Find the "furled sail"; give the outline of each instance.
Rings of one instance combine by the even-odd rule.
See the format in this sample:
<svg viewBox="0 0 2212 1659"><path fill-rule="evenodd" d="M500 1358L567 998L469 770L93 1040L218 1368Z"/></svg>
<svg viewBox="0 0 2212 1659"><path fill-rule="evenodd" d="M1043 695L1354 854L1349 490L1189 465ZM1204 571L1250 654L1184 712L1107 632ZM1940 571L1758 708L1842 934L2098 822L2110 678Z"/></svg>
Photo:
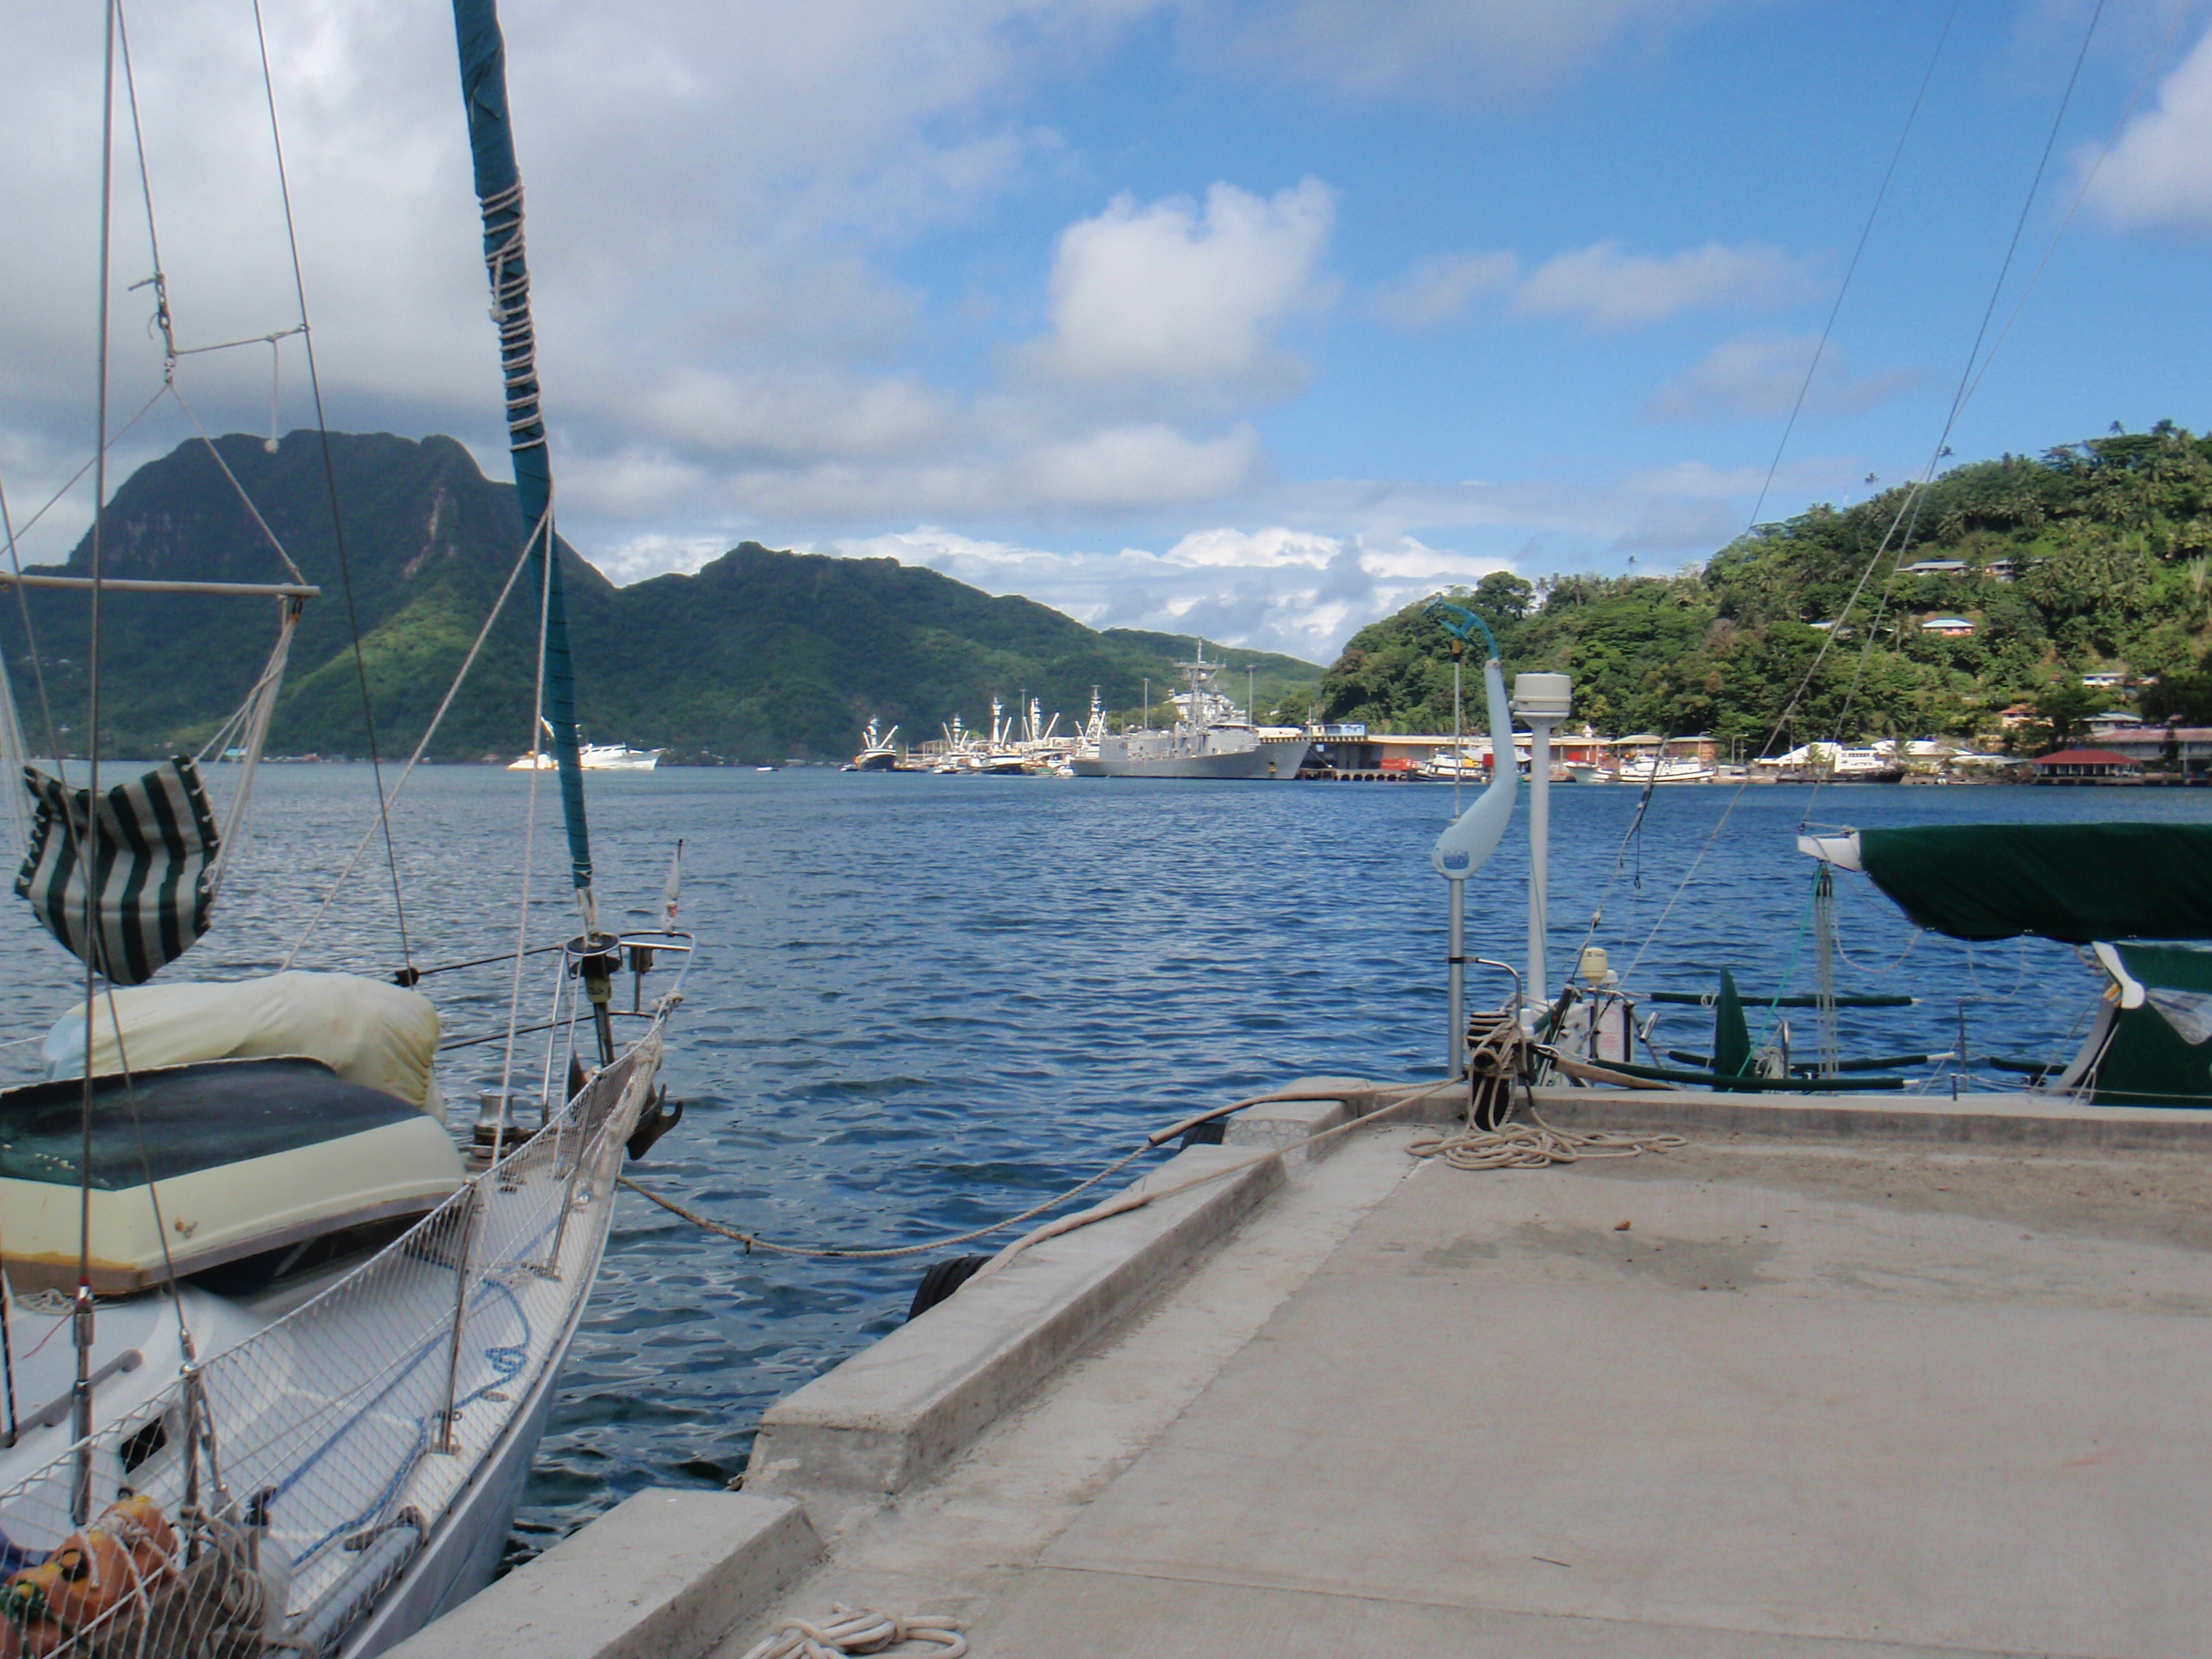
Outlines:
<svg viewBox="0 0 2212 1659"><path fill-rule="evenodd" d="M498 329L514 471L525 530L532 537L530 573L544 592L544 715L552 732L574 884L590 917L592 872L584 797L564 588L552 514L552 480L537 374L524 227L523 192L510 123L502 40L494 0L453 0L457 40L495 323Z"/></svg>
<svg viewBox="0 0 2212 1659"><path fill-rule="evenodd" d="M220 836L193 760L182 755L132 781L102 791L95 805L89 790L69 787L35 767L24 767L24 784L36 803L28 848L14 889L58 941L118 985L141 984L194 944L210 926L215 895L210 872L221 849ZM88 875L88 854L96 867Z"/></svg>

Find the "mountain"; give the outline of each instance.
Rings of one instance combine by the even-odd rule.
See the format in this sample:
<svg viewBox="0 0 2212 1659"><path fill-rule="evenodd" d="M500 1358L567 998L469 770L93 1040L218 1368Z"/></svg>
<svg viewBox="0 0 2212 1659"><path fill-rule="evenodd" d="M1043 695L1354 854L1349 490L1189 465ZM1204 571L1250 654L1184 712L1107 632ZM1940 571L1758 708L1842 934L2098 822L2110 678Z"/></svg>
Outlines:
<svg viewBox="0 0 2212 1659"><path fill-rule="evenodd" d="M1917 499L1897 488L1842 509L1823 505L1780 524L1765 525L1694 567L1667 578L1554 577L1533 584L1498 573L1460 596L1496 630L1508 674L1525 668L1565 672L1575 677L1575 716L1605 734L1710 732L1749 755L1815 738L1947 734L1990 738L2000 732L2000 714L2010 705L2035 703L2041 717L2024 734L2024 742L2050 744L2078 732L2085 715L2135 696L2131 689L2093 690L2081 684L2084 672L2114 673L2124 688L2140 687L2144 715L2212 719L2212 443L2165 421L2143 434L2118 434L2045 451L1961 465L1934 480ZM1450 672L1447 635L1413 605L1353 636L1318 688L1316 714L1388 729L1450 729ZM1939 618L1958 618L1971 628L1929 628Z"/></svg>
<svg viewBox="0 0 2212 1659"><path fill-rule="evenodd" d="M1120 630L1103 634L1025 598L994 597L923 568L777 551L747 542L700 569L618 588L562 544L580 719L588 740L671 749L671 758L738 761L849 756L871 716L918 740L959 712L970 726L984 722L994 695L1013 709L1023 693L1079 721L1096 686L1110 708L1135 708L1149 677L1156 704L1178 679L1189 639ZM514 565L524 534L512 486L489 481L453 439L331 434L326 479L321 434L307 429L269 447L244 434L187 444L138 470L110 499L103 563L107 577L286 581L271 534L322 593L303 613L270 739L270 753L367 754L363 680L382 754L405 755L420 738ZM276 601L110 592L102 600L102 724L106 753L142 756L198 747L245 698L276 639ZM81 592L33 589L0 610L0 634L32 745L44 747L40 681L65 750L81 750L87 728L88 597ZM441 761L514 755L527 747L537 621L536 594L519 583L428 753ZM1235 667L1224 689L1251 662L1262 700L1310 695L1322 668L1286 657L1208 646ZM88 574L90 534L51 573ZM27 610L39 645L34 658L22 631Z"/></svg>

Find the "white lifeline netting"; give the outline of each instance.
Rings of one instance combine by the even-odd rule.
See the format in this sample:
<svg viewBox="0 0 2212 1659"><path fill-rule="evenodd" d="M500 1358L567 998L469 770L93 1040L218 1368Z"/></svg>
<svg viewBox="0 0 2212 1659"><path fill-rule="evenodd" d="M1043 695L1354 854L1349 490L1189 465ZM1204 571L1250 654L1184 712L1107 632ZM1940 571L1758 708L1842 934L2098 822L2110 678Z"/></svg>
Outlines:
<svg viewBox="0 0 2212 1659"><path fill-rule="evenodd" d="M0 1497L0 1568L15 1569L0 1589L0 1659L84 1655L112 1659L250 1659L281 1650L311 1659L336 1653L508 1444L509 1432L541 1398L590 1289L605 1240L625 1142L651 1095L663 1048L659 1020L626 1054L598 1074L548 1125L353 1273L260 1333L216 1356ZM89 1450L88 1524L76 1523L71 1504Z"/></svg>

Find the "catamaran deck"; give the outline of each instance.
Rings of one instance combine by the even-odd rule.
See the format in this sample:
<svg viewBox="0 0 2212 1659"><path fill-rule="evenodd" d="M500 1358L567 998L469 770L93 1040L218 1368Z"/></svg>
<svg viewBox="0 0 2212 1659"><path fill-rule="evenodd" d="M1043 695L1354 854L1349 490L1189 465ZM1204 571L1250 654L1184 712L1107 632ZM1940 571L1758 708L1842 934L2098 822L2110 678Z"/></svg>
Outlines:
<svg viewBox="0 0 2212 1659"><path fill-rule="evenodd" d="M834 1602L951 1615L985 1659L1085 1659L1136 1653L1338 1656L1351 1652L1826 1659L1905 1653L2198 1656L2212 1647L2212 1113L1960 1106L1979 1119L1972 1142L1939 1123L1949 1101L1820 1102L1746 1121L1731 1115L1759 1102L1579 1091L1553 1107L1587 1121L1662 1109L1692 1143L1662 1156L1534 1171L1464 1173L1404 1150L1412 1130L1395 1123L1354 1132L1319 1160L1223 1196L1224 1182L1041 1246L994 1280L981 1281L771 1412L745 1498L786 1516L783 1566L756 1571L744 1615L714 1650L735 1659L786 1612L818 1617ZM1208 1247L992 1420L955 1445L945 1401L989 1417L977 1378L1051 1365L1033 1350L1057 1284L1063 1308L1107 1283L1109 1257L1181 1235L1200 1248L1201 1201L1229 1208ZM565 1545L532 1592L568 1580L580 1596L594 1531ZM794 1579L787 1500L796 1498L827 1553ZM485 1653L468 1610L416 1640ZM677 1643L592 1644L563 1650L676 1654Z"/></svg>

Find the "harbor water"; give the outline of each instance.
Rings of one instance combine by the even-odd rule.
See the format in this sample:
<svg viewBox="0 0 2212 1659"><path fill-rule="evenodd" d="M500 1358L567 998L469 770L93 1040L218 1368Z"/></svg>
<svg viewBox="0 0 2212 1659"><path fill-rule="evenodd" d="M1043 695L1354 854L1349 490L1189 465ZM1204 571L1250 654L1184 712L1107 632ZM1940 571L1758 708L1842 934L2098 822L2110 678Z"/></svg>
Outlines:
<svg viewBox="0 0 2212 1659"><path fill-rule="evenodd" d="M688 1115L634 1175L694 1208L774 1240L848 1248L907 1244L988 1224L1073 1183L1167 1121L1303 1075L1441 1076L1445 1043L1444 890L1426 854L1451 809L1451 788L975 778L683 769L593 777L591 803L605 921L652 925L675 838L684 836L683 923L702 936L664 1076ZM625 1194L595 1297L571 1357L510 1553L529 1554L647 1484L720 1486L742 1468L762 1408L897 1324L929 1256L855 1263L752 1254ZM1745 991L1755 1042L1778 1016L1755 999L1815 988L1810 862L1794 850L1800 820L1864 827L1940 822L2204 818L2212 799L2197 792L1853 787L1662 787L1650 800L1624 787L1554 786L1549 941L1555 973L1595 942L1635 989L1711 990L1725 964ZM512 951L532 778L488 767L420 771L398 806L295 965L381 975ZM1915 994L1917 1006L1845 1015L1846 1054L1954 1050L1991 1082L1984 1055L2067 1054L2099 983L2070 949L2045 944L1967 946L1914 932L1862 877L1839 878L1840 991ZM257 782L255 843L231 877L213 933L171 975L231 976L277 968L376 812L367 766L266 766ZM75 999L74 964L17 903L4 907L5 1058L13 1080L37 1075L36 1038ZM1518 963L1526 951L1526 847L1512 837L1469 887L1469 950ZM530 942L574 932L554 787L538 786ZM456 1043L504 1029L511 963L428 977ZM455 1109L500 1080L500 1042L449 1049L441 1075ZM1703 1051L1709 1016L1665 1008L1655 1044ZM556 956L525 960L525 1024L541 1018ZM1476 969L1470 1005L1494 1006L1510 984ZM1795 1045L1814 1048L1810 1010L1792 1010Z"/></svg>

